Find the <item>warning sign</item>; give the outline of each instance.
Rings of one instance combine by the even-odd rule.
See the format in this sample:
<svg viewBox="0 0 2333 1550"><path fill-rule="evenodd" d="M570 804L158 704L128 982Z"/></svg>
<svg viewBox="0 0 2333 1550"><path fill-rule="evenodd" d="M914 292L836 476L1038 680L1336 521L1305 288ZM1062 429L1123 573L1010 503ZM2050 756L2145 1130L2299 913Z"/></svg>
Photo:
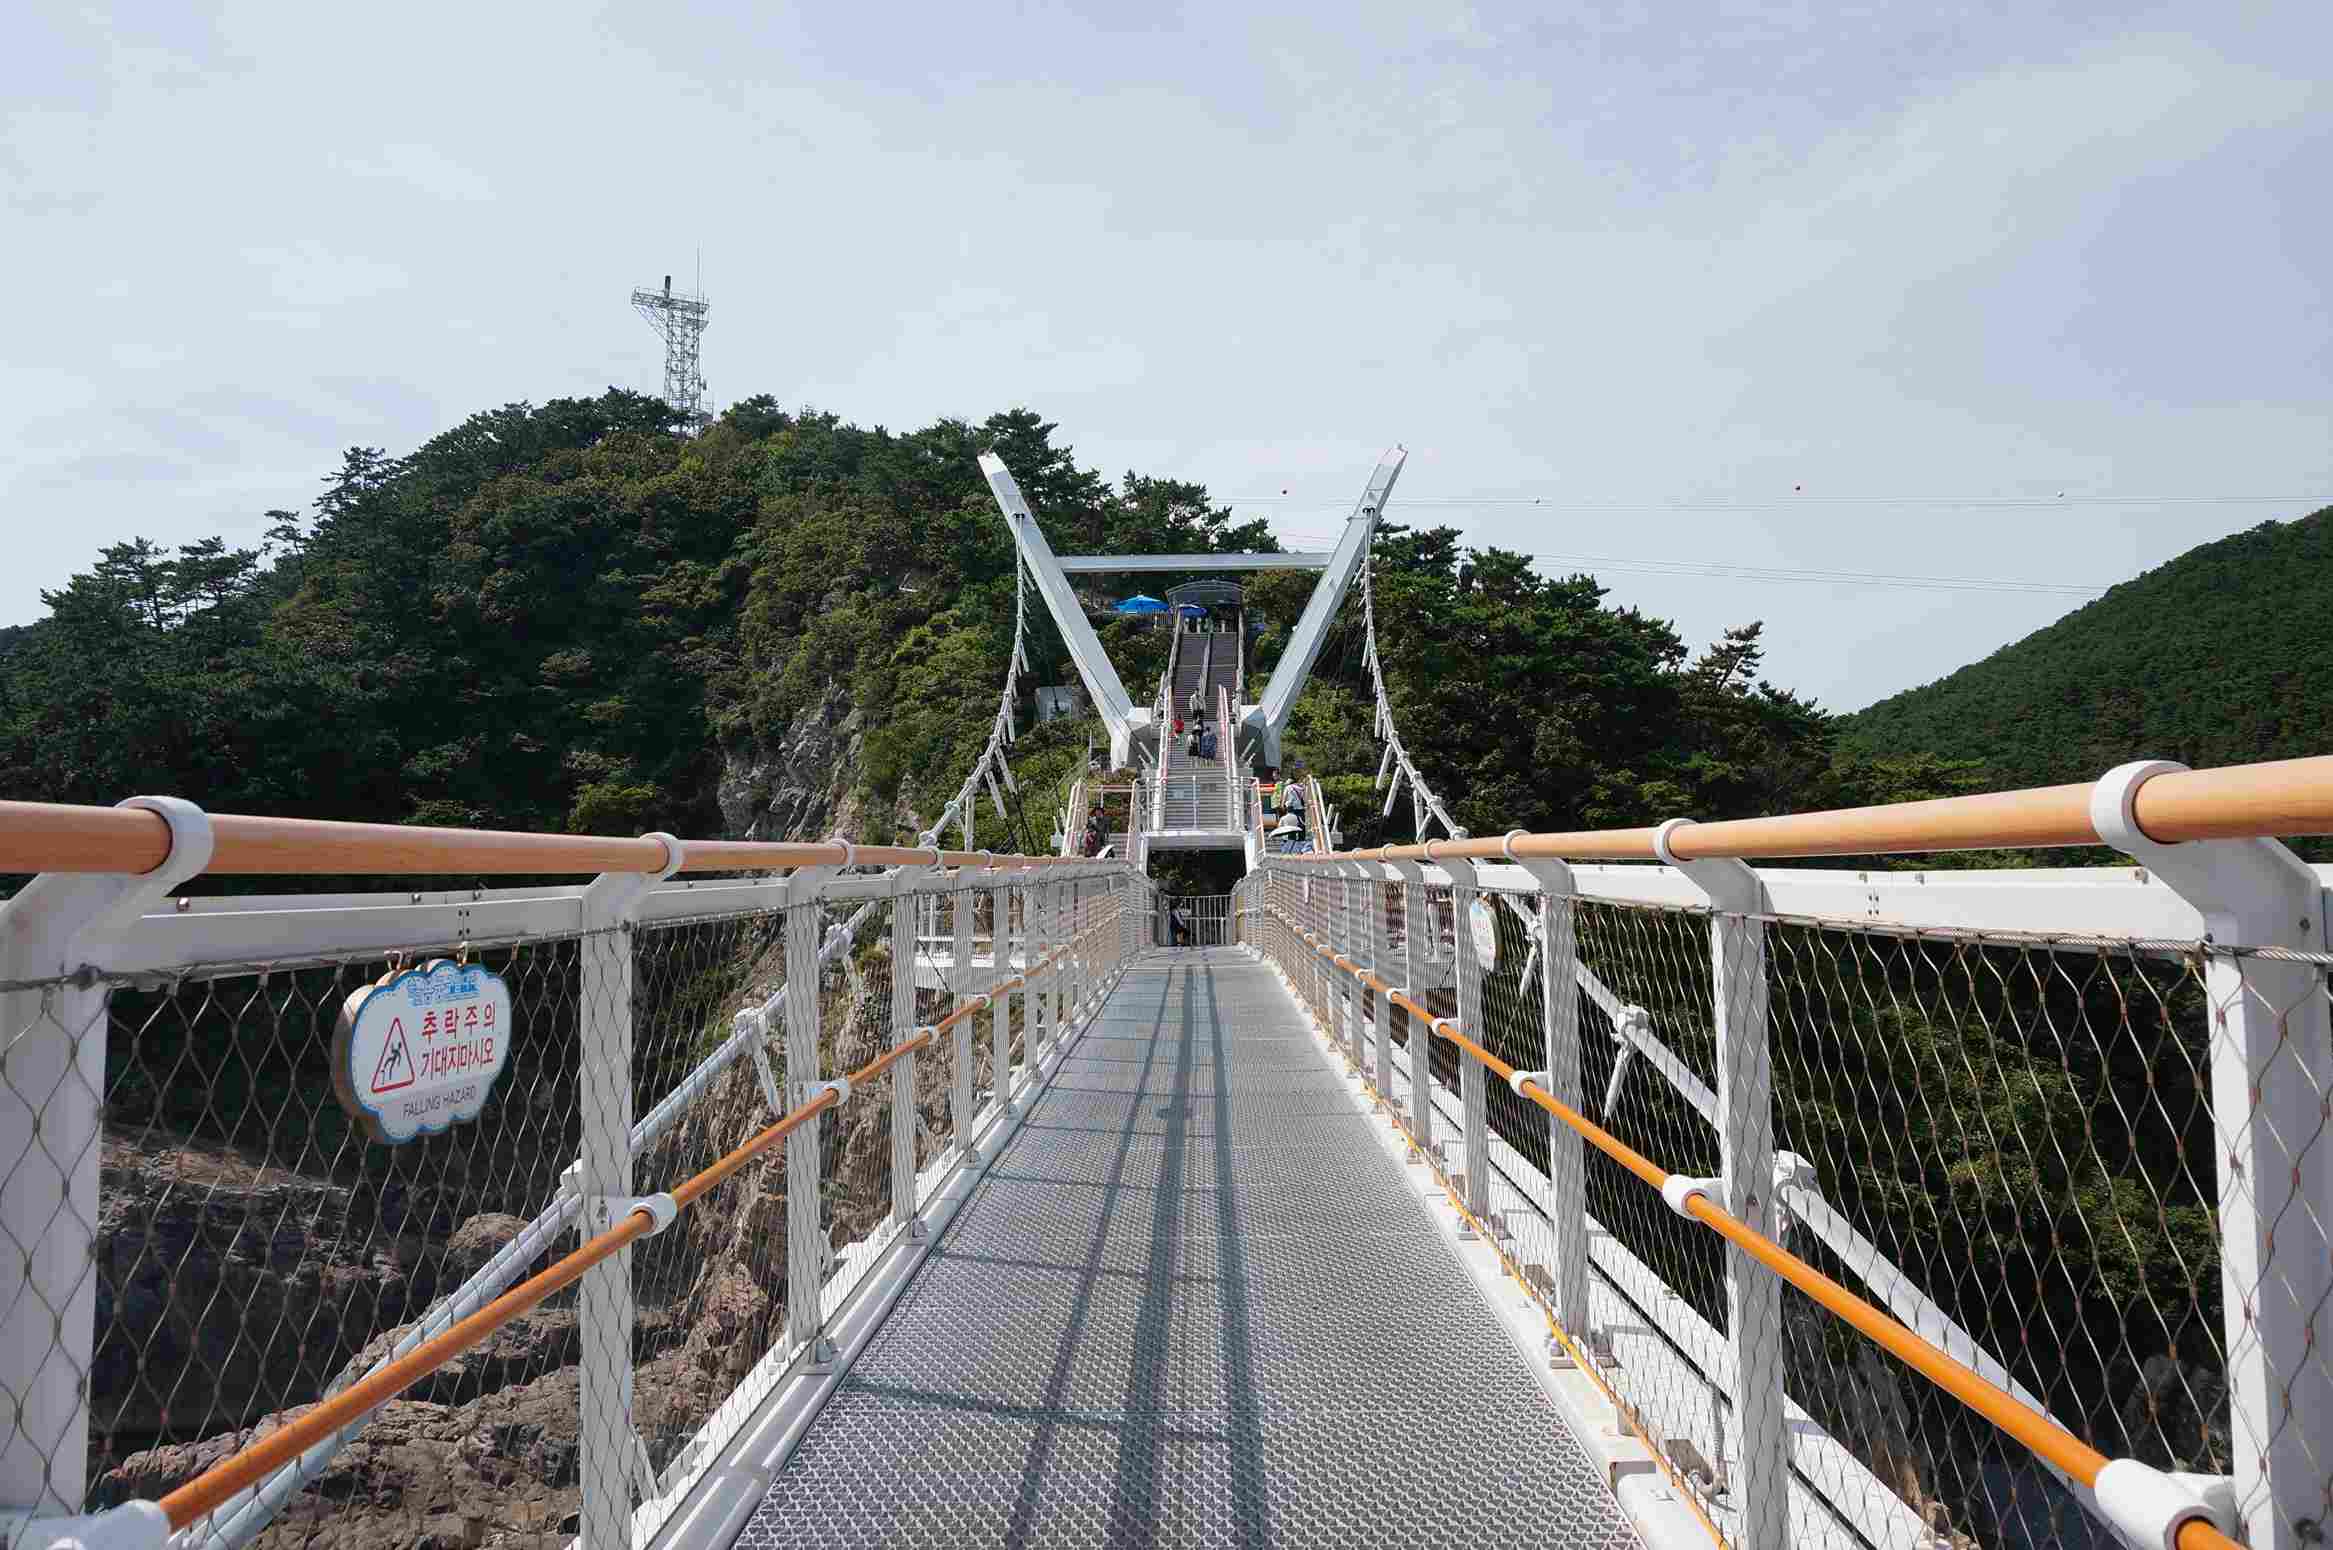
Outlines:
<svg viewBox="0 0 2333 1550"><path fill-rule="evenodd" d="M477 1118L508 1057L512 1002L504 980L480 967L441 959L416 969L396 971L346 998L333 1039L334 1086L344 1107L363 1122L374 1139L394 1145Z"/></svg>
<svg viewBox="0 0 2333 1550"><path fill-rule="evenodd" d="M1495 915L1489 899L1477 892L1470 905L1470 929L1479 963L1485 971L1496 970L1498 948Z"/></svg>

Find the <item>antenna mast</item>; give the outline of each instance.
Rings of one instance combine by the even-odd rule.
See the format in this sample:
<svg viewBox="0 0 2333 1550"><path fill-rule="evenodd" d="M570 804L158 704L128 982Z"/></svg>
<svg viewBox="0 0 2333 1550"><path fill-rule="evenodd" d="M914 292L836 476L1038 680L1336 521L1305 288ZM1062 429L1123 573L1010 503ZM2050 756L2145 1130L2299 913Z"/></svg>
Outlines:
<svg viewBox="0 0 2333 1550"><path fill-rule="evenodd" d="M663 399L682 416L689 431L701 430L712 418L704 408L705 384L699 369L700 342L710 304L702 294L673 292L671 275L665 275L662 290L637 289L631 294L632 305L666 341Z"/></svg>

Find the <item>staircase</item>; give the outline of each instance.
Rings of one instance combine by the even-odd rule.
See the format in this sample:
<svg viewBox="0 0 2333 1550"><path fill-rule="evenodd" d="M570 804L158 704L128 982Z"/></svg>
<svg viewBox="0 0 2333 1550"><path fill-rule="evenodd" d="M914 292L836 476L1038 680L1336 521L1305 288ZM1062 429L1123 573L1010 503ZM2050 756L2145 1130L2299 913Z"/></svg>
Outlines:
<svg viewBox="0 0 2333 1550"><path fill-rule="evenodd" d="M1170 714L1184 722L1185 735L1177 738L1170 730L1161 740L1161 772L1166 781L1163 828L1167 830L1219 829L1231 824L1219 741L1234 734L1231 728L1218 726L1218 759L1202 761L1188 753L1188 735L1195 720L1213 720L1219 691L1227 691L1236 706L1240 691L1242 618L1233 610L1230 629L1182 633L1176 644L1170 687ZM1205 708L1194 718L1190 700L1196 689Z"/></svg>

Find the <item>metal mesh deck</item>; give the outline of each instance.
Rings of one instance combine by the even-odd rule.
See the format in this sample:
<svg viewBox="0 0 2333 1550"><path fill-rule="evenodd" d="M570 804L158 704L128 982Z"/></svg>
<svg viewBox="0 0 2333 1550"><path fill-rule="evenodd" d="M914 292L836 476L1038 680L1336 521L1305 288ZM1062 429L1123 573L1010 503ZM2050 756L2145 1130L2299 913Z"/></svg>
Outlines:
<svg viewBox="0 0 2333 1550"><path fill-rule="evenodd" d="M1131 969L789 1460L737 1543L752 1550L795 1545L1636 1545L1598 1469L1566 1431L1472 1281L1456 1263L1272 973L1237 949L1160 953Z"/></svg>

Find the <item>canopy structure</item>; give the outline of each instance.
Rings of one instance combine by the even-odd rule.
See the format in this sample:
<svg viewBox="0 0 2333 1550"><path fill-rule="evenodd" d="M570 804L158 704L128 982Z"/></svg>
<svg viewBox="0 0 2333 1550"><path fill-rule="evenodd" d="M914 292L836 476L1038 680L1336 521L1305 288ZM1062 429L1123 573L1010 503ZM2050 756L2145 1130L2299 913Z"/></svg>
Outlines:
<svg viewBox="0 0 2333 1550"><path fill-rule="evenodd" d="M1154 614L1167 612L1169 606L1158 598L1138 594L1119 601L1114 607L1117 612L1133 614Z"/></svg>

